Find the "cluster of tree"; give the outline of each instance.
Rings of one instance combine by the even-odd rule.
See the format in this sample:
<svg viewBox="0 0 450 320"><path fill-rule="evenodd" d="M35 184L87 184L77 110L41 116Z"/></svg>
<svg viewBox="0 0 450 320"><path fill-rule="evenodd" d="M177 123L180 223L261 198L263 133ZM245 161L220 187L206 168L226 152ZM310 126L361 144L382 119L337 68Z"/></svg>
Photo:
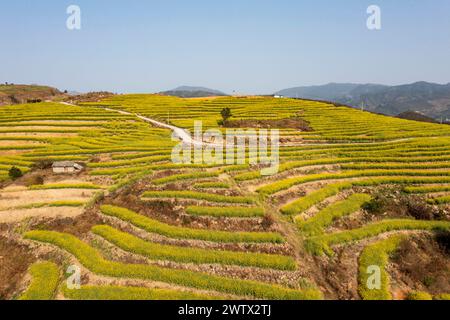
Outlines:
<svg viewBox="0 0 450 320"><path fill-rule="evenodd" d="M41 103L42 101L42 99L27 99L27 103Z"/></svg>
<svg viewBox="0 0 450 320"><path fill-rule="evenodd" d="M232 117L232 113L230 108L227 107L222 109L221 114L222 120L220 120L219 119L218 124L222 126L227 124L227 121Z"/></svg>
<svg viewBox="0 0 450 320"><path fill-rule="evenodd" d="M14 166L9 170L9 177L13 180L15 180L23 176L23 175L22 171L18 168Z"/></svg>

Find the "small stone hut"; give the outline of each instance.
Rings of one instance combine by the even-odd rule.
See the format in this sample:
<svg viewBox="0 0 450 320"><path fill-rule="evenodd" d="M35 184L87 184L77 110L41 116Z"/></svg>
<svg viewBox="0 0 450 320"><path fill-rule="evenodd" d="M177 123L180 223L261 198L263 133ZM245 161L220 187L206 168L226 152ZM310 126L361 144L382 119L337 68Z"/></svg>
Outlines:
<svg viewBox="0 0 450 320"><path fill-rule="evenodd" d="M65 173L75 173L79 172L83 170L83 166L74 162L70 161L63 161L59 162L54 162L52 165L53 172L58 174Z"/></svg>

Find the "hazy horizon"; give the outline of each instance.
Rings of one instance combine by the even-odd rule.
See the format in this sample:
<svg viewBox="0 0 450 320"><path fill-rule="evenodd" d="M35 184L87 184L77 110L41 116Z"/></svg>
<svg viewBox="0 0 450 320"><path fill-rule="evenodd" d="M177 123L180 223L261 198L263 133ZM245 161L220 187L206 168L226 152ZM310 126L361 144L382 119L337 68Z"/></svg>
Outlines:
<svg viewBox="0 0 450 320"><path fill-rule="evenodd" d="M412 83L423 82L420 80L418 81L414 81L410 83L389 84L377 83L355 83L341 82L337 83L335 82L331 82L320 84L315 84L303 86L303 85L292 86L279 89L272 92L261 93L243 92L235 92L236 95L240 94L245 95L249 95L253 94L258 95L273 94L278 92L278 91L300 87L307 87L322 86L332 84L359 84L363 85L367 84L392 86L414 84ZM223 92L223 93L233 95L233 92L228 92L225 90L221 90L221 88L215 88L207 87L200 85L186 85L182 84L171 88L167 88L162 90L156 91L137 91L127 92L123 91L121 92L115 91L117 92L110 91L117 94L155 94L176 89L180 87L202 87L202 88L215 90ZM62 91L67 90L68 92L87 93L95 91L108 91L102 89L81 91L73 90L50 85L45 83L16 83L12 82L9 84L20 85L33 85L48 86L53 87ZM445 83L439 83L433 82L431 83L442 85L446 85L450 84L450 82ZM4 82L0 82L0 84L4 84Z"/></svg>
<svg viewBox="0 0 450 320"><path fill-rule="evenodd" d="M424 81L445 84L449 82L450 30L450 1L440 0L431 2L350 0L343 4L328 0L310 2L289 0L273 1L249 0L245 2L234 0L225 2L195 1L158 1L111 2L104 0L93 1L82 0L57 2L45 0L39 2L19 0L0 4L0 29L3 33L4 50L0 51L0 82L49 85L64 90L83 92L104 90L120 93L140 93L159 92L181 86L202 86L232 94L268 94L287 88L335 83L371 83L395 85ZM367 7L373 3L381 7L382 30L373 31L366 29ZM81 8L81 30L67 30L67 6L75 4Z"/></svg>

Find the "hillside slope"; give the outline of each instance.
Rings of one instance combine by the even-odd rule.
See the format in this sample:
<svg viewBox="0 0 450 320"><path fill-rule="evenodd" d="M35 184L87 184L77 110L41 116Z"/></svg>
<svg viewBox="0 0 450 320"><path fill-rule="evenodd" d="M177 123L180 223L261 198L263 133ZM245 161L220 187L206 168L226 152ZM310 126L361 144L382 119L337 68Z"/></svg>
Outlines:
<svg viewBox="0 0 450 320"><path fill-rule="evenodd" d="M213 99L186 99L157 95L113 95L99 102L80 102L78 106L58 103L41 103L5 106L0 113L0 179L6 187L0 189L0 291L0 298L31 297L78 299L188 299L205 297L231 299L404 299L417 291L435 299L445 299L450 291L450 257L448 247L450 234L450 126L395 118L322 102L264 97L224 97ZM174 150L180 146L172 138L172 130L141 121L143 116L193 131L195 120L203 120L203 130L217 128L217 121L224 106L231 108L233 121L256 128L279 128L279 153L270 146L257 150L248 148L243 157L230 162L225 150L214 151L227 157L227 161L199 162L183 153L183 162L173 161ZM59 276L68 260L82 267L83 284L80 290L68 290ZM85 165L83 172L57 175L44 165L50 161L76 161ZM268 148L271 156L279 155L279 165L273 175L263 175L262 166L253 164L256 157L266 161ZM372 266L380 267L381 287L368 291L367 277ZM9 181L9 170L13 165L25 174L15 181ZM309 131L288 124L299 119L307 123ZM30 275L34 281L26 290Z"/></svg>
<svg viewBox="0 0 450 320"><path fill-rule="evenodd" d="M424 82L415 82L417 83L395 86L389 86L374 84L346 84L332 83L321 86L301 87L286 89L277 93L288 97L312 99L331 101L352 106L359 108L363 106L366 110L389 115L396 115L408 111L412 111L419 112L427 116L435 119L446 118L450 118L450 84L443 85L439 84Z"/></svg>
<svg viewBox="0 0 450 320"><path fill-rule="evenodd" d="M437 122L433 119L422 114L418 112L412 111L407 111L398 115L397 117L402 119L418 121L423 122L435 123Z"/></svg>
<svg viewBox="0 0 450 320"><path fill-rule="evenodd" d="M32 85L20 85L0 84L0 105L20 104L22 103L44 101L53 98L62 94L58 89L46 86Z"/></svg>

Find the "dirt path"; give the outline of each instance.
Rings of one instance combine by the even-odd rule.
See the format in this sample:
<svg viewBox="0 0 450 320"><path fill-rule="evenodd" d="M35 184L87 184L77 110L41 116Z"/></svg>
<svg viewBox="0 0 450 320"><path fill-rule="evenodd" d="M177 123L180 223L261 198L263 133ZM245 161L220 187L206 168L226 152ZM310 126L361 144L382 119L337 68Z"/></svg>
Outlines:
<svg viewBox="0 0 450 320"><path fill-rule="evenodd" d="M109 108L102 108L105 110L119 113L123 115L129 115L134 116L144 121L156 126L168 129L173 131L176 137L183 141L186 144L197 146L206 146L213 147L224 146L218 143L214 144L215 143L209 143L202 141L194 140L191 135L187 130L155 120L154 119L137 114L134 114L126 111L113 109ZM76 105L64 102L60 103L67 105L75 106Z"/></svg>
<svg viewBox="0 0 450 320"><path fill-rule="evenodd" d="M136 117L144 121L163 128L169 129L173 131L176 137L183 141L184 143L199 146L219 146L219 144L213 144L207 143L202 141L194 140L191 135L187 130L171 125L158 121L148 117L142 116L138 114L134 114L122 110L118 110L107 108L103 109L110 111L117 112L124 115L131 115Z"/></svg>
<svg viewBox="0 0 450 320"><path fill-rule="evenodd" d="M220 146L220 144L208 143L203 141L199 141L192 138L191 134L185 129L181 128L158 121L151 118L121 110L102 107L102 109L109 111L116 112L125 115L129 115L134 116L144 121L160 127L172 130L178 138L184 142L184 143L199 146L206 146L215 147ZM391 143L402 142L412 140L417 137L411 137L409 138L402 138L391 140L387 140L382 142ZM335 143L306 143L301 145L316 146L332 146L337 144ZM369 145L374 144L374 142L359 142L358 145ZM59 102L62 104L72 106L77 106L77 105L65 102ZM349 145L355 142L348 142Z"/></svg>

